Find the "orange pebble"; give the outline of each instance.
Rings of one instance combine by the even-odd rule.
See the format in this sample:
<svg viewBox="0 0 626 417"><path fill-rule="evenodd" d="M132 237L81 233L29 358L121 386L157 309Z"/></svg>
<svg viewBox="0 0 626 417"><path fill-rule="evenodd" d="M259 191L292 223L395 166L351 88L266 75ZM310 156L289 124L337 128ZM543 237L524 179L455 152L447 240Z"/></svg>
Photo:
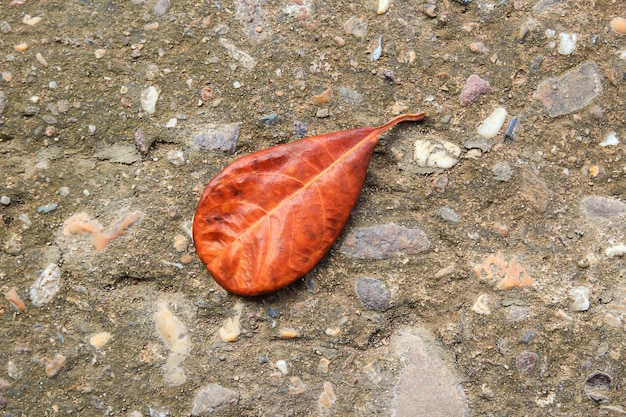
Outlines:
<svg viewBox="0 0 626 417"><path fill-rule="evenodd" d="M193 261L193 257L189 254L184 254L186 255L181 256L180 261L183 264L188 264L192 262Z"/></svg>
<svg viewBox="0 0 626 417"><path fill-rule="evenodd" d="M329 88L319 95L313 96L312 98L313 104L319 105L320 104L324 104L329 102L333 95L333 89Z"/></svg>
<svg viewBox="0 0 626 417"><path fill-rule="evenodd" d="M21 312L24 312L26 309L24 304L20 297L15 289L11 289L5 293L5 297L12 305L13 306Z"/></svg>
<svg viewBox="0 0 626 417"><path fill-rule="evenodd" d="M612 29L617 33L622 35L626 35L626 18L620 17L615 17L611 22L610 24Z"/></svg>

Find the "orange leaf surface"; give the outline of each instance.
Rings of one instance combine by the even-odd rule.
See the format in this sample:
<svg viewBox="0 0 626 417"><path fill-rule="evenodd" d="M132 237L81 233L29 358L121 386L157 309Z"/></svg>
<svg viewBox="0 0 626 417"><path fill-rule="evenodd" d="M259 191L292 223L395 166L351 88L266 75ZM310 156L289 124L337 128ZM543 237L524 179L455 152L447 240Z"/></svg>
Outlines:
<svg viewBox="0 0 626 417"><path fill-rule="evenodd" d="M193 236L197 253L217 282L231 293L248 296L264 294L283 288L311 270L330 248L342 230L359 195L373 151L381 134L401 121L420 121L426 116L422 113L401 115L376 128L359 128L310 137L297 141L276 146L244 156L234 161L209 182L202 193L193 222Z"/></svg>

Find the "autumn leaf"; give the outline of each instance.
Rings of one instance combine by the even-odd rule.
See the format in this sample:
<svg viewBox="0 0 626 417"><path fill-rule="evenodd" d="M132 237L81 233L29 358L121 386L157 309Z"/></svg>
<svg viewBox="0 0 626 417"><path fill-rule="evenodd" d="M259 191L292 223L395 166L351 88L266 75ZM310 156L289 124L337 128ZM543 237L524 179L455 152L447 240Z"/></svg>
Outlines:
<svg viewBox="0 0 626 417"><path fill-rule="evenodd" d="M273 147L241 157L229 165L209 182L202 193L193 221L193 236L197 253L217 282L228 291L239 295L252 296L271 292L284 287L310 271L328 251L342 230L356 202L364 182L370 160L380 135L400 122L423 120L425 113L400 115L377 128L359 128L310 137Z"/></svg>

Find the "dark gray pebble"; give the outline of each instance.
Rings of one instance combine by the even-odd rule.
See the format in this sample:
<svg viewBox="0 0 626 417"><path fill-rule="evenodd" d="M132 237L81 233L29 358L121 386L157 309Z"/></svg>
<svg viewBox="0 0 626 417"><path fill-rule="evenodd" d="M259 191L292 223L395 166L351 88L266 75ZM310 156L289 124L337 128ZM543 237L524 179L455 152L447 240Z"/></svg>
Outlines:
<svg viewBox="0 0 626 417"><path fill-rule="evenodd" d="M587 196L582 201L582 207L586 215L590 217L599 217L610 218L626 213L626 204L616 199L600 196Z"/></svg>
<svg viewBox="0 0 626 417"><path fill-rule="evenodd" d="M431 244L426 234L420 229L409 229L392 223L387 224L355 229L350 233L344 241L339 251L345 255L363 259L382 259L394 256L401 252L409 254L419 253L428 250Z"/></svg>
<svg viewBox="0 0 626 417"><path fill-rule="evenodd" d="M372 310L383 311L389 308L391 293L383 282L375 278L359 277L355 284L355 290L360 300L365 307Z"/></svg>

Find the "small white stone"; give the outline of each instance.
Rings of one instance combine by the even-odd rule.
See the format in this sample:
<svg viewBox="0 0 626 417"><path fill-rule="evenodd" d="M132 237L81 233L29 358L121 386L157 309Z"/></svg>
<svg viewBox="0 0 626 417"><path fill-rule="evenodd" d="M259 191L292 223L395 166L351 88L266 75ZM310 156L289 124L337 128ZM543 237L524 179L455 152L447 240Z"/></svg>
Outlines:
<svg viewBox="0 0 626 417"><path fill-rule="evenodd" d="M167 154L167 158L169 162L177 166L181 166L185 164L185 160L183 152L179 150L170 150Z"/></svg>
<svg viewBox="0 0 626 417"><path fill-rule="evenodd" d="M54 264L49 264L30 288L30 299L35 306L40 307L49 302L52 301L55 296L60 289L61 285L61 271L58 265Z"/></svg>
<svg viewBox="0 0 626 417"><path fill-rule="evenodd" d="M173 128L177 126L177 120L176 118L172 118L167 122L166 127L169 128Z"/></svg>
<svg viewBox="0 0 626 417"><path fill-rule="evenodd" d="M379 0L378 3L377 15L378 14L383 14L388 10L390 2L389 0Z"/></svg>
<svg viewBox="0 0 626 417"><path fill-rule="evenodd" d="M472 310L478 314L485 315L490 315L491 311L488 305L488 302L489 298L487 294L481 294L477 299L471 308Z"/></svg>
<svg viewBox="0 0 626 417"><path fill-rule="evenodd" d="M106 52L107 52L106 49L101 48L95 50L94 53L96 59L99 59L105 56Z"/></svg>
<svg viewBox="0 0 626 417"><path fill-rule="evenodd" d="M287 364L285 360L277 360L276 362L276 366L284 376L288 374Z"/></svg>
<svg viewBox="0 0 626 417"><path fill-rule="evenodd" d="M503 107L498 107L482 122L478 129L477 133L482 136L489 139L494 137L497 135L505 121L506 120L507 112Z"/></svg>
<svg viewBox="0 0 626 417"><path fill-rule="evenodd" d="M584 311L588 310L590 305L589 298L589 292L590 292L588 287L580 286L582 287L575 287L570 290L570 294L573 300L572 307L573 311Z"/></svg>
<svg viewBox="0 0 626 417"><path fill-rule="evenodd" d="M240 82L236 81L233 83L233 87L236 89L240 88L242 86Z"/></svg>
<svg viewBox="0 0 626 417"><path fill-rule="evenodd" d="M562 32L559 35L559 44L557 50L559 54L565 55L569 55L574 52L576 47L577 37L576 33L569 34Z"/></svg>
<svg viewBox="0 0 626 417"><path fill-rule="evenodd" d="M620 257L626 255L626 245L622 244L618 244L618 245L613 246L606 249L605 252L608 258L612 259L616 257Z"/></svg>
<svg viewBox="0 0 626 417"><path fill-rule="evenodd" d="M10 204L11 202L11 198L9 196L3 195L4 196L0 197L0 203L5 206Z"/></svg>
<svg viewBox="0 0 626 417"><path fill-rule="evenodd" d="M616 132L610 132L606 137L604 141L600 143L600 146L606 147L607 146L615 146L619 144L619 140L617 136Z"/></svg>
<svg viewBox="0 0 626 417"><path fill-rule="evenodd" d="M159 97L159 93L156 87L150 86L142 91L140 99L142 108L149 114L153 114L155 111L156 104Z"/></svg>
<svg viewBox="0 0 626 417"><path fill-rule="evenodd" d="M420 167L427 167L447 169L453 166L457 163L461 153L461 149L457 146L449 142L445 141L423 140L420 139L415 142L414 154L413 158Z"/></svg>

